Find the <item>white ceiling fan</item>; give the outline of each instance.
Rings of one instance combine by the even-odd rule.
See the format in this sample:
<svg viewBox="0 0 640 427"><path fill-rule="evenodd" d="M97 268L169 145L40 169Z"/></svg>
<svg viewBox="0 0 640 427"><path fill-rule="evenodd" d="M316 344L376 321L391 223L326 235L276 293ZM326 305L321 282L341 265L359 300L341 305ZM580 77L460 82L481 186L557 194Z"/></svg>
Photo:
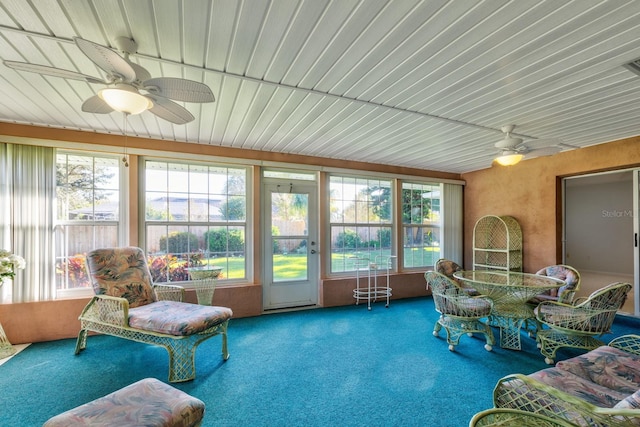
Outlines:
<svg viewBox="0 0 640 427"><path fill-rule="evenodd" d="M106 73L106 79L92 76L68 70L41 65L6 60L2 62L8 67L21 71L31 72L49 76L78 80L94 84L102 84L107 86L83 103L82 111L91 113L104 114L118 111L130 114L138 114L147 110L163 119L176 124L184 124L194 120L194 116L184 107L173 101L202 103L214 102L215 98L210 88L205 84L191 80L167 77L152 78L149 72L139 65L132 62L128 57L137 51L137 42L125 37L118 37L115 41L116 47L123 53L123 57L109 48L75 36L73 41L87 57Z"/></svg>
<svg viewBox="0 0 640 427"><path fill-rule="evenodd" d="M515 165L525 157L530 158L552 155L561 151L566 144L563 144L560 139L532 139L525 142L522 138L516 137L512 135L516 125L506 125L501 128L506 137L493 145L499 150L500 154L495 160L500 164L504 166Z"/></svg>

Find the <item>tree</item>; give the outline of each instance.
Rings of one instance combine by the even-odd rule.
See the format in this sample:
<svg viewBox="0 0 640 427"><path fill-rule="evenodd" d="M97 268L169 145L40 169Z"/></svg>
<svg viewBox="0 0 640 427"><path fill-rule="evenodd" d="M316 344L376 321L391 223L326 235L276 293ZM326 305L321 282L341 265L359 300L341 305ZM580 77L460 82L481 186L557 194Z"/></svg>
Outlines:
<svg viewBox="0 0 640 427"><path fill-rule="evenodd" d="M406 228L407 238L407 243L411 245L423 243L422 225L431 212L431 198L423 198L424 188L418 188L416 189L403 189L402 194L402 219L404 224L415 224L415 227ZM430 240L432 239L431 232L429 232L426 237Z"/></svg>
<svg viewBox="0 0 640 427"><path fill-rule="evenodd" d="M220 208L221 214L223 219L230 221L239 220L244 220L246 217L246 203L244 197L229 197L228 200L221 204Z"/></svg>
<svg viewBox="0 0 640 427"><path fill-rule="evenodd" d="M68 156L64 156L63 162L59 156L56 165L57 197L61 200L67 200L66 204L58 204L69 211L97 204L108 199L106 192L97 192L93 189L100 188L112 180L116 173L108 173L109 168L92 163L70 162ZM65 217L68 215L61 215L58 217Z"/></svg>
<svg viewBox="0 0 640 427"><path fill-rule="evenodd" d="M371 208L373 213L381 220L386 221L390 221L392 216L391 211L392 204L391 201L391 188L384 186L371 186L363 190L372 203Z"/></svg>

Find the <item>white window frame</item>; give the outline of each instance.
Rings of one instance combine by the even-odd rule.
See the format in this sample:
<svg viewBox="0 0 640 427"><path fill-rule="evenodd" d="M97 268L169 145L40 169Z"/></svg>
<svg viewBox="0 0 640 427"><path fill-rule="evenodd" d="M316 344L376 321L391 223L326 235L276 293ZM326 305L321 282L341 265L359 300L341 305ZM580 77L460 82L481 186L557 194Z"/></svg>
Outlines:
<svg viewBox="0 0 640 427"><path fill-rule="evenodd" d="M141 246L144 248L148 247L147 236L147 229L148 225L171 226L197 226L214 228L218 226L239 227L244 227L244 236L245 278L227 278L223 271L224 278L219 280L218 284L231 285L238 283L245 283L253 280L253 250L254 240L252 224L253 201L254 197L253 188L252 168L245 164L232 164L209 161L200 161L189 159L176 160L149 156L140 157L139 178L140 185L139 196L139 231ZM246 210L244 221L230 222L212 221L146 221L146 201L147 189L146 180L146 161L175 164L212 167L216 168L241 169L245 171L245 206ZM193 288L191 280L173 281L167 283L181 285L188 289Z"/></svg>

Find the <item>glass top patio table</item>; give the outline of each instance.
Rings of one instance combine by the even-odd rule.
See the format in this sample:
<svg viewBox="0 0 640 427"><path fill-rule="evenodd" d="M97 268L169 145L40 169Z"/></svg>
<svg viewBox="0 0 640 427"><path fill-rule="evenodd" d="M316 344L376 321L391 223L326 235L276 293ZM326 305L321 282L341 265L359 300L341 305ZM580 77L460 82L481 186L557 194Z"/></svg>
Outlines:
<svg viewBox="0 0 640 427"><path fill-rule="evenodd" d="M484 270L456 271L453 276L472 288L476 289L479 293L491 299L494 304L492 314L489 320L490 325L500 327L501 339L501 347L517 350L521 350L520 329L527 319L535 319L532 308L527 304L528 300L545 291L563 286L565 282L556 278L521 272Z"/></svg>
<svg viewBox="0 0 640 427"><path fill-rule="evenodd" d="M499 305L508 304L520 304L545 291L563 286L565 282L556 278L528 273L509 271L478 270L456 271L453 276L477 290L482 294L492 299L494 303Z"/></svg>

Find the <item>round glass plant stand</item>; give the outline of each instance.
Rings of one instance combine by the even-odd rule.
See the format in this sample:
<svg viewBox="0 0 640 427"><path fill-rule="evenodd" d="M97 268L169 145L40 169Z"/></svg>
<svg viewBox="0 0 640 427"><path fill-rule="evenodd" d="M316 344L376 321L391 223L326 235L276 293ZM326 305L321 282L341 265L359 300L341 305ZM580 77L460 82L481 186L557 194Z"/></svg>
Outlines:
<svg viewBox="0 0 640 427"><path fill-rule="evenodd" d="M212 305L212 300L217 282L218 277L222 271L222 267L214 266L203 266L201 267L189 267L188 272L193 280L193 284L196 291L197 300L199 305Z"/></svg>

